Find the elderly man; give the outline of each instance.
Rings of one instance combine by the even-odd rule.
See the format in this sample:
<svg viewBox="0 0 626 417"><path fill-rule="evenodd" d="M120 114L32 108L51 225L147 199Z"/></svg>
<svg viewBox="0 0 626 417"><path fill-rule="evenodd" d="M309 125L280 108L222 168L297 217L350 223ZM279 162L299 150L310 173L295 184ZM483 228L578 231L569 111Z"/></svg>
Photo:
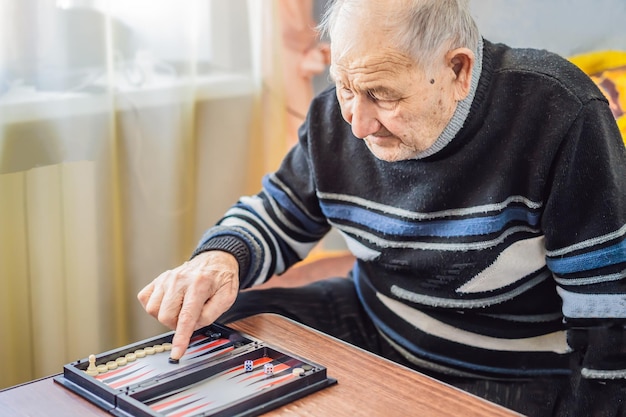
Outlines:
<svg viewBox="0 0 626 417"><path fill-rule="evenodd" d="M514 49L481 38L464 0L338 0L331 4L321 28L330 34L333 86L314 99L297 143L276 173L266 176L260 194L241 198L203 238L189 262L159 276L138 295L146 311L176 330L172 358L181 356L194 329L219 319L225 322L259 312L275 311L505 406L530 415L614 415L624 412L622 382L626 375L626 346L623 326L626 313L626 152L607 101L586 75L560 57L545 51ZM303 257L333 226L341 232L357 260L350 277L321 281L302 288L242 291L281 273Z"/></svg>

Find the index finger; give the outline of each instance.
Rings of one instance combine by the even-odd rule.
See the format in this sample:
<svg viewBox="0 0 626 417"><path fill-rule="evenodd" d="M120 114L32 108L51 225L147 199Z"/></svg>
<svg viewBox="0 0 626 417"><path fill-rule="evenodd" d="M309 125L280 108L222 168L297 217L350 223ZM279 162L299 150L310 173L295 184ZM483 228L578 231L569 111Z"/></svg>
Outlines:
<svg viewBox="0 0 626 417"><path fill-rule="evenodd" d="M196 296L193 295L193 290L183 299L183 304L180 311L177 322L174 336L172 342L172 348L170 356L171 360L179 360L183 355L188 347L192 335L195 329L203 307L205 301L200 299Z"/></svg>

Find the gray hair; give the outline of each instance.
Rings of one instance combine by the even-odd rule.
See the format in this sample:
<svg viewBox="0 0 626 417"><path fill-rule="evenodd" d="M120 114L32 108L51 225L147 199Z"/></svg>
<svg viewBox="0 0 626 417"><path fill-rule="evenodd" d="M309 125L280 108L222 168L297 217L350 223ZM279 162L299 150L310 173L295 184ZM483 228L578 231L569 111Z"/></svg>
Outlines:
<svg viewBox="0 0 626 417"><path fill-rule="evenodd" d="M390 33L391 39L396 45L399 50L414 58L418 64L427 67L439 53L461 47L467 47L473 51L477 49L480 38L478 29L469 9L469 0L406 0L404 5L398 9L378 11L385 14L376 22L381 24L386 33ZM351 13L359 8L360 0L331 0L321 21L318 28L322 33L330 37L332 43L332 33L341 9ZM352 6L352 10L346 8Z"/></svg>

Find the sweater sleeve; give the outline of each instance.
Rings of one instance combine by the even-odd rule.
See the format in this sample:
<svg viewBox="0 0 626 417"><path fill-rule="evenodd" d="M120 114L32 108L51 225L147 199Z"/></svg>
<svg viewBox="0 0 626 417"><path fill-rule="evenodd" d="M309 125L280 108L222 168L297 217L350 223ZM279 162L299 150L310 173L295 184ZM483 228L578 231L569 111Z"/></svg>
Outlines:
<svg viewBox="0 0 626 417"><path fill-rule="evenodd" d="M253 196L244 196L226 212L223 218L202 237L193 255L208 250L222 250L233 254L238 260L240 267L240 286L245 288L262 283L274 275L282 273L295 263L303 259L315 245L329 230L330 226L321 211L315 190L315 183L310 165L306 143L306 129L302 128L300 143L293 147L283 161L278 171L263 178L261 192Z"/></svg>
<svg viewBox="0 0 626 417"><path fill-rule="evenodd" d="M626 151L617 127L608 106L602 100L593 100L585 104L562 144L553 168L551 184L542 221L546 237L547 263L557 283L557 290L562 299L563 313L568 329L568 343L573 350L572 361L572 394L570 410L578 410L579 415L617 415L617 409L626 414L624 384L626 377L626 240Z"/></svg>

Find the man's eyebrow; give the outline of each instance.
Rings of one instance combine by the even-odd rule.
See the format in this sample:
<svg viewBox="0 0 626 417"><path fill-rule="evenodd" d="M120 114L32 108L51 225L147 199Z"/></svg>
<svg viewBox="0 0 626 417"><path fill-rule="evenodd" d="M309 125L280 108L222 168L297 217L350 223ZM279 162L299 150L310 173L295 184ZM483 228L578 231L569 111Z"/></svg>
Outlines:
<svg viewBox="0 0 626 417"><path fill-rule="evenodd" d="M391 95L397 93L396 89L385 87L387 86L380 86L382 85L376 86L376 85L369 88L367 90L377 94L382 94Z"/></svg>

